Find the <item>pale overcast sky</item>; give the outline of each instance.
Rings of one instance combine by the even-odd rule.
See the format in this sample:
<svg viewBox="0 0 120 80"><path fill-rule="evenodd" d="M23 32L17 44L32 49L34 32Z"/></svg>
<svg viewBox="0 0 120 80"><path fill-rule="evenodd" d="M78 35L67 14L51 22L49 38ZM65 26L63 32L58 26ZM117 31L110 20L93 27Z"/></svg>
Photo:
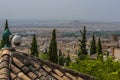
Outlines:
<svg viewBox="0 0 120 80"><path fill-rule="evenodd" d="M25 20L23 19L30 20L28 19L41 20L78 20L95 21L105 21L110 22L114 21L120 22L120 0L0 0L0 18L3 19L20 19Z"/></svg>

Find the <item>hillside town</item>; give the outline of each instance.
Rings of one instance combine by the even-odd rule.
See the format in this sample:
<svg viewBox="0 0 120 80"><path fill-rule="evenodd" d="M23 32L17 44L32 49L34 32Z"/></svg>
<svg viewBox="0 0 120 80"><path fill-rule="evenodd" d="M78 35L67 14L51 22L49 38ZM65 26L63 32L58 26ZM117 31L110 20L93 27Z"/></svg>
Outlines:
<svg viewBox="0 0 120 80"><path fill-rule="evenodd" d="M23 29L25 28L21 29L22 30L12 28L12 31L15 35L15 33L19 33L21 34L21 38L22 42L20 47L19 45L18 51L19 50L26 53L30 53L31 44L32 40L32 36L35 32L37 40L37 43L39 54L45 53L43 52L48 51L51 37L50 33L52 32L52 28L48 29L47 28L43 28L43 33L45 34L41 34L39 31L39 27L38 29L36 28L37 29L31 28L29 33L29 30L28 33L24 33L24 31L27 32L27 28ZM56 31L58 31L56 38L57 42L58 53L59 53L59 49L66 57L69 54L71 58L72 61L75 61L75 58L79 57L77 56L79 52L79 42L80 34L78 37L74 36L68 36L70 37L64 36L62 36L62 34L61 30L62 30L64 29L57 28ZM120 58L120 51L119 47L120 43L120 36L116 34L112 34L111 36L107 37L105 37L101 38L102 48L104 55L107 56L107 55L112 56L115 60L119 60ZM87 46L86 46L88 54L92 57L89 58L93 59L97 59L97 55L90 55L90 50L92 38L90 37L88 37L87 40ZM98 36L96 36L96 41L98 38ZM69 29L67 30L66 28L67 32ZM1 30L3 30L2 28Z"/></svg>
<svg viewBox="0 0 120 80"><path fill-rule="evenodd" d="M6 19L4 30L2 34L1 42L0 46L2 51L3 50L4 51L4 48L10 50L10 51L15 49L18 52L24 54L24 53L30 56L31 55L32 55L41 59L42 59L40 55L48 53L46 54L50 56L46 58L53 58L50 60L50 61L54 63L59 65L60 66L69 66L71 62L77 63L76 62L78 61L75 59L79 59L84 60L85 57L87 60L87 55L89 59L94 61L99 59L99 58L103 60L107 60L108 57L111 57L113 60L118 61L120 60L120 39L119 35L115 34L111 35L113 36L105 37L101 37L101 39L97 36L94 35L90 37L85 36L84 38L83 32L85 35L86 30L85 25L83 31L81 29L80 32L81 35L77 36L79 37L73 36L63 36L60 34L58 34L56 35L58 29L53 29L53 33L52 30L52 28L49 32L51 31L52 33L52 35L51 35L47 33L42 36L40 35L42 34L33 34L36 32L32 31L32 33L28 35L29 34L19 34L22 32L16 31L12 34L9 27L8 26L8 22ZM56 53L58 57L51 57L51 55L55 54ZM94 78L92 77L88 76L84 77L87 78L87 77L91 80ZM84 53L85 52L80 53L80 49L82 52L82 48L84 52L84 49L87 51ZM6 54L6 52L5 52L0 51L1 55L4 53ZM51 48L53 52L50 55L50 50ZM95 47L97 45L96 49L95 51ZM50 77L48 77L46 78L50 79ZM15 61L14 63L17 65ZM75 78L77 79L75 80L79 80L79 79ZM19 67L21 65L18 65L18 66ZM29 78L29 74L28 77L26 78ZM85 44L82 43L86 42L85 43ZM19 58L20 60L22 59L20 58ZM55 60L53 60L53 59L57 59ZM54 65L53 65L51 66L56 66ZM36 75L35 79L37 77ZM22 79L25 80L25 78ZM83 80L81 78L80 80ZM25 64L24 61L23 63ZM72 74L74 75L73 72ZM83 48L84 46L85 48ZM97 49L97 53L96 51ZM86 54L86 58L85 56ZM50 59L46 59L48 60ZM22 63L18 63L20 64ZM1 63L0 65L2 65ZM32 76L31 78L33 78ZM69 80L68 78L67 80ZM10 35L12 36L9 36ZM54 40L55 39L57 40ZM53 41L55 42L52 42ZM54 44L55 43L57 44Z"/></svg>
<svg viewBox="0 0 120 80"><path fill-rule="evenodd" d="M57 38L57 43L58 49L62 51L62 53L66 55L69 54L73 60L77 57L77 55L79 48L79 43L78 38L74 37L62 37L62 36L59 38ZM119 38L120 39L118 35L114 35L108 38L102 38L102 45L103 51L105 55L109 54L111 56L115 58L113 59L119 60L120 58L120 50L119 48L120 42ZM49 37L45 37L37 36L38 48L40 54L44 52L46 51L44 50L48 50L50 41L50 35ZM26 53L30 52L30 47L31 43L30 43L32 40L32 36L27 36L29 37L22 37L22 43L21 45L24 50L21 51L26 52L28 52ZM90 46L92 38L88 38L87 41L87 49L89 53L87 54L90 54ZM92 57L95 58L95 57L96 56ZM97 59L97 56L96 57Z"/></svg>
<svg viewBox="0 0 120 80"><path fill-rule="evenodd" d="M1 0L0 3L0 80L120 80L120 9L119 11L120 4L120 0Z"/></svg>

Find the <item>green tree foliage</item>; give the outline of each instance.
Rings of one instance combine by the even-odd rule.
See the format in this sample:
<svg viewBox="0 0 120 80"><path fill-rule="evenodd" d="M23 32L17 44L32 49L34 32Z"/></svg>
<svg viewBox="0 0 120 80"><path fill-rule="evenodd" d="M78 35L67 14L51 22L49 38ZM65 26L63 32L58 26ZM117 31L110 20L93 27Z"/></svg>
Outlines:
<svg viewBox="0 0 120 80"><path fill-rule="evenodd" d="M77 62L71 62L69 67L67 67L73 70L78 71L82 73L88 74L95 77L95 80L120 80L120 67L119 69L120 65L120 62L118 61L113 61L112 58L108 57L106 61L96 60L87 60L89 59L83 60L77 59Z"/></svg>
<svg viewBox="0 0 120 80"><path fill-rule="evenodd" d="M86 44L87 40L86 37L86 29L85 25L83 31L80 31L81 35L81 39L79 39L80 44L78 45L80 45L80 49L78 55L81 59L84 59L85 55L89 54L87 53Z"/></svg>
<svg viewBox="0 0 120 80"><path fill-rule="evenodd" d="M66 58L66 62L65 60L66 64L67 67L71 61L71 59L69 55L69 53Z"/></svg>
<svg viewBox="0 0 120 80"><path fill-rule="evenodd" d="M96 44L95 35L93 33L92 40L90 50L90 55L97 53L96 52Z"/></svg>
<svg viewBox="0 0 120 80"><path fill-rule="evenodd" d="M44 53L40 54L40 59L47 60L49 60L49 58L48 54Z"/></svg>
<svg viewBox="0 0 120 80"><path fill-rule="evenodd" d="M97 42L97 53L98 55L102 55L102 48L101 39L99 38Z"/></svg>
<svg viewBox="0 0 120 80"><path fill-rule="evenodd" d="M67 57L63 54L62 53L60 49L59 51L58 60L58 64L62 66L64 66L65 62L67 67L71 61L69 54L68 53Z"/></svg>
<svg viewBox="0 0 120 80"><path fill-rule="evenodd" d="M1 40L0 45L0 49L2 49L4 47L5 43L5 41L3 40Z"/></svg>
<svg viewBox="0 0 120 80"><path fill-rule="evenodd" d="M31 46L31 55L38 57L38 50L36 37L37 36L33 35Z"/></svg>
<svg viewBox="0 0 120 80"><path fill-rule="evenodd" d="M40 54L39 55L40 59L47 60L49 60L49 57L47 49L44 50L46 51Z"/></svg>
<svg viewBox="0 0 120 80"><path fill-rule="evenodd" d="M57 30L53 29L51 43L50 41L49 50L49 59L51 62L58 63L57 48L56 35L56 31Z"/></svg>
<svg viewBox="0 0 120 80"><path fill-rule="evenodd" d="M59 50L58 60L58 64L62 66L64 66L65 60L65 55L62 54L61 50Z"/></svg>

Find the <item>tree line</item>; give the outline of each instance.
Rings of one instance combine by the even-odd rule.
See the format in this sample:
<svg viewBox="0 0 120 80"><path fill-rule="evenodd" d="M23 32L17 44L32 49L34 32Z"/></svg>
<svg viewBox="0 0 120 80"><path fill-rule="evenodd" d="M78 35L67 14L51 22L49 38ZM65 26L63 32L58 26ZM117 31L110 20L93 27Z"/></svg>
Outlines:
<svg viewBox="0 0 120 80"><path fill-rule="evenodd" d="M66 57L65 54L62 53L62 51L57 49L56 33L56 29L53 29L52 34L51 40L49 46L49 50L44 53L43 53L42 57L44 57L48 60L52 62L57 64L64 65L65 62L67 66L71 61L71 59L69 53ZM86 58L88 54L88 50L86 48L87 37L86 34L86 28L84 25L83 31L80 31L81 37L80 35L80 39L78 39L79 41L79 49L78 56L80 59L84 59ZM94 34L93 33L91 44L90 51L90 55L96 54L97 52L98 56L102 54L102 50L101 39L99 38L97 42L97 45L96 43L96 39ZM36 35L33 35L32 42L31 41L31 46L30 51L31 49L31 55L38 57L39 57L38 47L37 42ZM9 30L8 24L8 20L5 21L4 31ZM0 45L0 49L4 47L5 46L5 42L2 38Z"/></svg>
<svg viewBox="0 0 120 80"><path fill-rule="evenodd" d="M59 51L57 47L56 34L56 29L53 29L52 33L52 37L49 45L49 49L47 52L47 50L43 53L42 53L40 58L42 58L50 61L54 63L58 64L62 66L66 65L70 65L68 64L72 61L71 60L69 55L65 56L60 49ZM35 35L33 35L31 46L31 55L38 57L39 57L39 54L37 48L37 41Z"/></svg>
<svg viewBox="0 0 120 80"><path fill-rule="evenodd" d="M87 39L86 32L86 28L85 25L83 31L80 31L81 35L79 40L78 38L79 42L79 48L80 46L79 50L78 55L80 59L85 59L88 55L88 49L86 47ZM99 36L98 40L96 40L95 35L93 32L92 39L90 46L90 55L98 54L97 55L98 58L103 55L102 52L102 46L100 37ZM96 43L97 41L97 45Z"/></svg>
<svg viewBox="0 0 120 80"><path fill-rule="evenodd" d="M70 65L68 64L72 61L71 60L69 53L65 58L65 54L62 53L62 51L57 49L56 33L56 29L53 29L52 33L52 37L49 45L49 49L47 52L46 50L44 54L43 52L42 58L45 59L46 59L52 62L63 66L63 65L67 64L65 65ZM86 28L85 25L83 31L80 31L81 35L79 40L78 38L79 42L79 48L78 57L82 60L86 59L88 55L88 51L86 47L87 45L86 46L87 39L86 32ZM90 55L98 54L97 55L98 59L101 58L102 58L102 49L101 40L99 37L96 44L96 39L94 34L93 33L91 44L90 51ZM35 36L34 34L33 38L31 46L32 46L31 49L31 54L33 54L33 52L38 54L37 45L36 47L37 43L35 38L34 40ZM33 48L34 48L36 49L33 49L37 51L33 51L32 47ZM38 57L38 56L39 55L35 56Z"/></svg>

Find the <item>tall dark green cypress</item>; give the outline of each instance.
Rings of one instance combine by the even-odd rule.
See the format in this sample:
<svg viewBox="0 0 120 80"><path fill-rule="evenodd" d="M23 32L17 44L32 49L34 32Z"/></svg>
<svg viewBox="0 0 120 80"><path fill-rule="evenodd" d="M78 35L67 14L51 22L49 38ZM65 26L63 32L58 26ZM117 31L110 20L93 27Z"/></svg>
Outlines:
<svg viewBox="0 0 120 80"><path fill-rule="evenodd" d="M80 49L78 55L79 57L84 58L82 57L88 54L87 52L86 45L87 40L86 35L86 28L85 25L83 31L80 31L81 35L81 38L79 39L80 45L79 43Z"/></svg>
<svg viewBox="0 0 120 80"><path fill-rule="evenodd" d="M56 35L56 29L53 29L51 43L50 41L49 50L49 59L51 62L58 63L57 48Z"/></svg>
<svg viewBox="0 0 120 80"><path fill-rule="evenodd" d="M31 46L31 55L38 57L38 50L36 37L37 36L33 35Z"/></svg>
<svg viewBox="0 0 120 80"><path fill-rule="evenodd" d="M101 39L99 38L97 42L97 53L98 55L102 54L102 48Z"/></svg>
<svg viewBox="0 0 120 80"><path fill-rule="evenodd" d="M96 41L94 33L92 36L91 46L90 51L90 55L97 53L96 52Z"/></svg>

